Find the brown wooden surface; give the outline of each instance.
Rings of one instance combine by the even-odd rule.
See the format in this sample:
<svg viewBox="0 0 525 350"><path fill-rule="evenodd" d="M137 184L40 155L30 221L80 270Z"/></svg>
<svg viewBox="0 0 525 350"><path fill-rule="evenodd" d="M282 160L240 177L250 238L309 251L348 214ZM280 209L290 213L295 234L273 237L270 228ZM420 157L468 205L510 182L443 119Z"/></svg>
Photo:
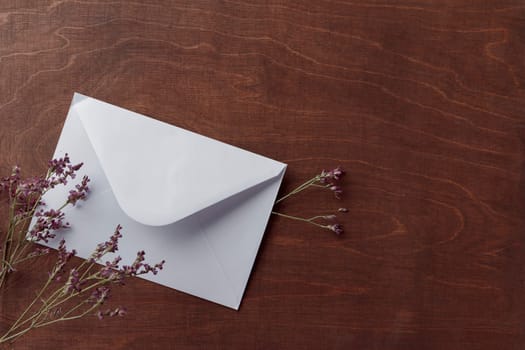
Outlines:
<svg viewBox="0 0 525 350"><path fill-rule="evenodd" d="M194 0L95 1L5 0L0 2L0 169L4 175L12 164L19 163L29 174L42 172L54 148L74 90L289 163L284 188L288 190L320 169L342 164L349 172L345 183L346 198L339 204L326 194L313 191L281 208L289 213L311 214L345 205L351 210L344 218L346 233L340 237L276 217L271 220L239 312L143 281L134 281L114 294L113 303L127 305L130 314L126 318L101 321L91 318L33 332L17 344L18 349L493 349L525 349L524 227L525 207L524 157L525 147L525 0L374 1ZM51 257L15 275L1 296L1 326L3 330L42 282Z"/></svg>

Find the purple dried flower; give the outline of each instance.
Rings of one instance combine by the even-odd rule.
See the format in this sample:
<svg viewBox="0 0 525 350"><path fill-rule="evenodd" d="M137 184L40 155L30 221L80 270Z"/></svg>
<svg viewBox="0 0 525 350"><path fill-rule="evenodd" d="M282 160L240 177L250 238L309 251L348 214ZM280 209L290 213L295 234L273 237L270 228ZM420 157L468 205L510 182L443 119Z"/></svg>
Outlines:
<svg viewBox="0 0 525 350"><path fill-rule="evenodd" d="M33 242L37 242L42 241L47 243L49 239L55 238L55 234L51 231L54 231L65 228L69 228L69 223L65 222L64 223L65 215L63 212L58 210L51 209L46 211L42 210L36 212L35 215L37 218L36 222L29 232L29 236Z"/></svg>
<svg viewBox="0 0 525 350"><path fill-rule="evenodd" d="M64 267L69 261L72 257L76 255L76 250L68 251L63 238L59 244L58 249L57 247L58 253L58 257L52 272L50 273L51 277L58 281L61 279L61 275L64 273Z"/></svg>
<svg viewBox="0 0 525 350"><path fill-rule="evenodd" d="M331 184L329 188L332 192L333 191L336 198L339 199L341 198L342 191L341 187L333 184Z"/></svg>
<svg viewBox="0 0 525 350"><path fill-rule="evenodd" d="M12 170L12 172L10 176L0 179L0 193L4 191L7 191L10 198L14 198L15 197L18 186L18 184L21 180L20 171L21 173L20 167L16 166L14 166Z"/></svg>
<svg viewBox="0 0 525 350"><path fill-rule="evenodd" d="M338 180L345 174L345 171L339 166L337 167L331 171L331 172L333 179Z"/></svg>
<svg viewBox="0 0 525 350"><path fill-rule="evenodd" d="M103 255L109 252L113 253L118 250L118 241L122 236L121 232L122 226L118 224L113 234L108 241L99 244L95 250L92 254L89 260L92 262L98 261Z"/></svg>
<svg viewBox="0 0 525 350"><path fill-rule="evenodd" d="M338 224L332 224L334 225L329 225L327 228L334 232L338 235L342 234L344 232L343 229L342 225Z"/></svg>
<svg viewBox="0 0 525 350"><path fill-rule="evenodd" d="M95 289L87 300L90 303L97 304L102 304L109 298L111 290L106 286L100 286Z"/></svg>
<svg viewBox="0 0 525 350"><path fill-rule="evenodd" d="M34 252L37 255L43 255L48 254L50 250L49 248L45 248L37 247Z"/></svg>
<svg viewBox="0 0 525 350"><path fill-rule="evenodd" d="M345 171L339 166L334 169L329 171L322 170L321 174L319 176L319 181L324 184L330 183L329 182L329 180L339 180L345 173Z"/></svg>
<svg viewBox="0 0 525 350"><path fill-rule="evenodd" d="M75 165L71 165L69 155L66 153L64 157L51 160L48 164L49 170L49 187L53 188L57 185L61 184L66 185L69 178L74 179L76 176L76 172L83 166L83 162Z"/></svg>
<svg viewBox="0 0 525 350"><path fill-rule="evenodd" d="M0 192L8 191L10 203L13 207L17 218L21 219L27 214L32 215L32 211L39 205L43 204L41 200L42 195L59 184L66 184L69 178L74 178L76 172L82 167L82 163L75 165L71 165L67 154L62 158L50 160L47 175L44 177L34 177L22 180L20 175L22 170L17 166L14 167L10 176L5 178L0 179ZM87 188L87 181L77 185L77 190L72 193L71 200L75 202L80 199L84 199Z"/></svg>
<svg viewBox="0 0 525 350"><path fill-rule="evenodd" d="M125 278L139 275L149 273L157 274L163 267L164 261L153 266L150 265L144 262L145 251L139 251L134 262L130 265L118 266L121 260L121 256L116 256L111 262L107 261L100 269L97 273L97 278L106 280L112 283L124 284ZM108 252L115 252L118 248L118 240L122 236L120 232L122 228L119 224L114 233L107 242L99 244L92 255L89 261L93 262L97 261Z"/></svg>
<svg viewBox="0 0 525 350"><path fill-rule="evenodd" d="M135 260L131 266L126 265L122 266L119 270L119 278L115 281L122 283L125 277L130 277L150 273L150 272L156 275L158 271L163 269L163 266L165 262L164 260L152 266L146 263L143 263L144 259L145 253L144 251L139 251Z"/></svg>
<svg viewBox="0 0 525 350"><path fill-rule="evenodd" d="M36 247L34 251L28 254L27 257L28 258L36 257L48 254L50 250L49 248Z"/></svg>
<svg viewBox="0 0 525 350"><path fill-rule="evenodd" d="M64 214L61 210L39 210L38 206L43 205L42 196L49 190L60 184L66 184L69 178L74 178L78 170L82 167L82 163L73 166L67 154L62 158L50 160L47 172L45 176L21 179L21 170L17 165L13 169L10 176L0 179L0 192L7 192L10 214L9 226L14 229L7 231L6 241L12 242L13 246L19 246L37 242L47 242L56 236L55 231L69 227ZM0 272L4 271L4 266L10 266L24 260L45 254L45 250L26 253L25 249L15 250L19 255L8 256L8 261L1 261ZM77 201L85 198L88 188L89 178L85 177L69 195L68 200L64 205L77 203ZM64 263L60 261L52 275L57 278L61 278L56 274L61 274ZM29 229L24 224L35 216L34 226ZM3 272L0 276L0 285L7 274Z"/></svg>
<svg viewBox="0 0 525 350"><path fill-rule="evenodd" d="M125 308L123 307L117 307L118 308L114 309L112 313L110 313L110 316L117 316L121 317L125 315L127 312Z"/></svg>
<svg viewBox="0 0 525 350"><path fill-rule="evenodd" d="M68 293L77 292L77 293L81 292L81 288L83 284L87 281L84 281L80 280L79 276L79 272L75 269L71 269L68 281L66 283L66 289Z"/></svg>
<svg viewBox="0 0 525 350"><path fill-rule="evenodd" d="M64 169L70 162L70 160L68 154L66 153L64 157L51 160L48 163L49 171L57 174L60 175L64 173Z"/></svg>
<svg viewBox="0 0 525 350"><path fill-rule="evenodd" d="M116 256L112 262L106 262L105 266L102 267L99 272L101 277L109 279L113 279L113 277L117 277L118 272L119 264L121 260L121 256Z"/></svg>
<svg viewBox="0 0 525 350"><path fill-rule="evenodd" d="M118 316L122 317L123 316L127 313L125 308L121 307L118 307L113 310L109 309L108 309L104 311L99 310L96 315L97 315L98 319L101 320L105 317L111 317Z"/></svg>
<svg viewBox="0 0 525 350"><path fill-rule="evenodd" d="M57 248L58 252L58 260L57 260L59 264L66 264L71 258L72 257L76 255L76 250L72 250L68 252L65 244L65 240L63 239L59 242L59 247Z"/></svg>
<svg viewBox="0 0 525 350"><path fill-rule="evenodd" d="M78 184L74 187L77 189L69 191L68 203L72 204L73 206L76 205L77 201L85 199L89 190L88 184L91 180L86 176L84 176L80 184Z"/></svg>
<svg viewBox="0 0 525 350"><path fill-rule="evenodd" d="M40 198L47 190L49 186L49 182L47 179L35 177L19 181L16 189L12 197L16 202L21 212L27 212L32 210L36 205L40 204Z"/></svg>

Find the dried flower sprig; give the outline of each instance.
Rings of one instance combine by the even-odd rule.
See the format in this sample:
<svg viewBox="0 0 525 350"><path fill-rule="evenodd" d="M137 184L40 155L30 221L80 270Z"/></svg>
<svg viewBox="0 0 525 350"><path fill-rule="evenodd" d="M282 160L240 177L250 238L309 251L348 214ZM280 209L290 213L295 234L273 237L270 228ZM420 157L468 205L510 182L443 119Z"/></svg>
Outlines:
<svg viewBox="0 0 525 350"><path fill-rule="evenodd" d="M55 231L69 226L62 211L67 205L74 205L80 200L85 199L88 191L89 178L85 175L80 183L76 185L75 189L71 190L68 197L60 208L47 210L39 209L42 203L42 196L50 190L60 185L66 185L71 179L75 179L76 174L83 164L72 165L69 157L66 153L63 158L59 158L49 161L46 176L22 179L20 167L15 166L10 176L0 179L0 195L6 195L9 209L8 224L1 250L0 275L0 288L8 274L16 270L16 266L23 261L47 254L49 250L35 246L31 243L46 242L55 237ZM33 217L37 218L32 228L28 230L28 225Z"/></svg>
<svg viewBox="0 0 525 350"><path fill-rule="evenodd" d="M343 176L345 172L341 167L337 167L329 171L322 170L320 174L318 174L279 199L274 203L277 204L292 196L297 194L311 187L318 187L331 191L337 199L340 199L342 194L342 189L337 183ZM289 219L305 222L313 225L333 232L338 235L342 234L344 231L342 225L336 222L337 218L337 215L331 214L318 215L308 218L285 214L277 211L272 211L273 214ZM338 211L344 213L348 212L348 208L339 208Z"/></svg>
<svg viewBox="0 0 525 350"><path fill-rule="evenodd" d="M132 265L120 265L121 257L117 256L101 265L102 258L109 254L117 251L122 228L119 224L108 241L99 244L89 258L67 272L65 267L76 253L74 250L68 251L63 239L60 243L58 250L58 258L45 283L34 299L6 333L0 339L0 343L10 342L15 340L32 329L44 327L56 323L80 318L92 314L101 319L107 317L122 316L126 313L126 309L122 307L103 310L99 308L106 302L110 295L112 285L123 285L127 278L151 273L156 275L163 267L165 261L152 265L145 263L145 251L139 251ZM56 287L52 288L56 281L60 284Z"/></svg>

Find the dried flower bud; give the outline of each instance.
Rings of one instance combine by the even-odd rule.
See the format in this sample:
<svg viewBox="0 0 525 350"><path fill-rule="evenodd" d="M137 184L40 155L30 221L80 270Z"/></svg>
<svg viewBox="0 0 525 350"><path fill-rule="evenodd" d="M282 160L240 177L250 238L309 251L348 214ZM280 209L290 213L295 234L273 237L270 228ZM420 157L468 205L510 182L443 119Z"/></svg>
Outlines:
<svg viewBox="0 0 525 350"><path fill-rule="evenodd" d="M345 173L345 171L339 166L337 167L331 171L332 176L335 180L339 180Z"/></svg>
<svg viewBox="0 0 525 350"><path fill-rule="evenodd" d="M79 272L75 269L71 269L68 281L66 283L66 291L69 293L77 292L81 292L81 286L86 282L79 279Z"/></svg>
<svg viewBox="0 0 525 350"><path fill-rule="evenodd" d="M76 250L68 251L67 250L64 239L62 239L59 244L58 249L57 247L58 253L58 257L54 267L50 274L51 278L53 278L58 281L61 279L61 276L64 272L64 267L69 261L72 257L76 255Z"/></svg>
<svg viewBox="0 0 525 350"><path fill-rule="evenodd" d="M335 185L331 184L329 188L330 190L334 192L335 197L338 199L342 198L341 197L342 192L343 192L340 186Z"/></svg>
<svg viewBox="0 0 525 350"><path fill-rule="evenodd" d="M339 208L338 211L340 212L347 213L349 210L346 208Z"/></svg>
<svg viewBox="0 0 525 350"><path fill-rule="evenodd" d="M87 300L88 303L97 304L101 305L102 304L108 299L111 291L107 286L103 285L104 286L97 287L91 294Z"/></svg>
<svg viewBox="0 0 525 350"><path fill-rule="evenodd" d="M334 225L329 225L327 228L334 232L338 235L342 234L344 232L343 229L342 225L338 224L332 224Z"/></svg>
<svg viewBox="0 0 525 350"><path fill-rule="evenodd" d="M86 176L84 176L80 184L78 184L74 187L77 189L69 191L68 202L69 203L73 205L73 206L76 205L77 201L85 199L89 190L88 184L91 180Z"/></svg>
<svg viewBox="0 0 525 350"><path fill-rule="evenodd" d="M323 170L319 176L319 181L324 184L328 184L330 180L339 180L345 173L345 172L339 165L338 167L334 169L327 172L327 171Z"/></svg>
<svg viewBox="0 0 525 350"><path fill-rule="evenodd" d="M98 319L101 320L104 318L103 312L99 310L96 315L97 315Z"/></svg>
<svg viewBox="0 0 525 350"><path fill-rule="evenodd" d="M98 261L103 255L109 252L113 253L118 250L118 241L122 236L121 232L122 226L118 224L113 234L108 241L99 244L95 250L92 254L89 260L92 262Z"/></svg>
<svg viewBox="0 0 525 350"><path fill-rule="evenodd" d="M37 219L34 225L29 232L29 236L33 242L38 242L42 241L47 243L49 239L56 237L53 231L69 227L69 223L64 222L65 214L58 210L51 209L47 211L41 210L35 213Z"/></svg>
<svg viewBox="0 0 525 350"><path fill-rule="evenodd" d="M12 172L10 176L0 179L0 193L4 191L8 192L8 194L11 199L15 197L19 182L21 181L21 177L20 175L21 171L19 166L14 166L12 170Z"/></svg>
<svg viewBox="0 0 525 350"><path fill-rule="evenodd" d="M125 308L121 307L118 307L113 310L109 309L108 309L104 311L99 310L97 313L97 316L99 320L101 320L105 317L111 317L118 316L122 317L123 316L127 313Z"/></svg>

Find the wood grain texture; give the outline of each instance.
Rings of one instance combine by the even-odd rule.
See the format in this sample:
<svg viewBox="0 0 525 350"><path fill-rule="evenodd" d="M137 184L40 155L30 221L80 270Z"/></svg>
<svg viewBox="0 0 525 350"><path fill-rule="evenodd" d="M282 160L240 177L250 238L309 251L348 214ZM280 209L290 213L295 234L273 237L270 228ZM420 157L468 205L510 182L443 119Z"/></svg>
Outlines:
<svg viewBox="0 0 525 350"><path fill-rule="evenodd" d="M55 146L74 90L288 163L289 167L283 190L290 189L322 168L341 165L350 171L345 183L346 196L339 204L323 193L311 191L298 200L282 206L287 212L308 214L345 205L351 210L345 217L346 234L339 238L297 223L274 217L270 223L239 312L137 279L114 294L112 303L127 305L130 314L124 319L99 321L93 318L35 331L15 345L19 349L496 349L525 349L525 164L525 2L521 0L367 1L327 0L116 1L88 0L7 0L0 3L0 169L4 175L12 164L19 163L28 175L42 172ZM0 327L4 329L43 280L52 260L47 258L14 275L0 299Z"/></svg>

